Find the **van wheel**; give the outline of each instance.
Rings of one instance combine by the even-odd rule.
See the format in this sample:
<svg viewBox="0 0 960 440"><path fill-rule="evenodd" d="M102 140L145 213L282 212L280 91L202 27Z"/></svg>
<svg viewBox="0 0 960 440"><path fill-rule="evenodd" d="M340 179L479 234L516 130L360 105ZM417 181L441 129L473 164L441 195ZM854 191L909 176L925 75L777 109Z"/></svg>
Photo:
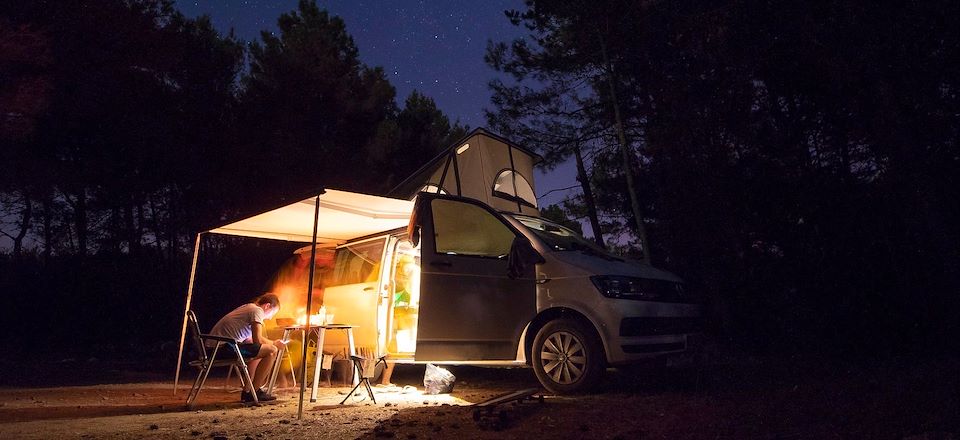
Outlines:
<svg viewBox="0 0 960 440"><path fill-rule="evenodd" d="M548 322L537 334L532 347L532 366L538 379L547 390L557 394L564 394L588 391L597 383L604 371L604 360L600 342L595 334L581 324L571 320L561 319Z"/></svg>

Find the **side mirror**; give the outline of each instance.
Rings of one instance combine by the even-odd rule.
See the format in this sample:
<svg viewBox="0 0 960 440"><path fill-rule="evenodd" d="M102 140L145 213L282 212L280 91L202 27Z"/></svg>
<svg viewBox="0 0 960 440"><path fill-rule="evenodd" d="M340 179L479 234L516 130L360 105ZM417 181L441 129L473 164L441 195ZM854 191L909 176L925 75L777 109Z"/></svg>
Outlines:
<svg viewBox="0 0 960 440"><path fill-rule="evenodd" d="M537 264L541 264L545 262L544 258L535 250L530 242L524 237L517 236L513 240L507 262L508 270L508 276L512 279L522 278L530 268Z"/></svg>
<svg viewBox="0 0 960 440"><path fill-rule="evenodd" d="M418 225L413 225L408 228L408 239L414 248L419 247L420 243L421 233L421 227Z"/></svg>
<svg viewBox="0 0 960 440"><path fill-rule="evenodd" d="M413 210L407 228L407 238L414 247L419 247L421 236L421 225L420 221L421 211L430 205L427 203L423 202L423 198L418 196L415 201Z"/></svg>

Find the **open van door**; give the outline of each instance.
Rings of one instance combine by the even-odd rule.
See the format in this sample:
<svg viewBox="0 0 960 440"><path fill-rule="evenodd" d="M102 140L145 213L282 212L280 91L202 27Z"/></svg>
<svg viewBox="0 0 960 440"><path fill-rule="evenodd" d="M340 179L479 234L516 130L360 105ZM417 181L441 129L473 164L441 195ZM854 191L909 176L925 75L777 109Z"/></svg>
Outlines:
<svg viewBox="0 0 960 440"><path fill-rule="evenodd" d="M499 214L484 204L472 199L420 192L410 227L411 240L419 244L421 256L420 306L415 360L420 361L516 360L519 340L525 326L536 315L535 265L527 265L521 273L510 274L508 258L515 241L526 239Z"/></svg>
<svg viewBox="0 0 960 440"><path fill-rule="evenodd" d="M324 289L323 304L327 309L327 313L334 313L334 321L356 326L353 331L357 348L369 348L379 353L378 307L380 300L380 281L381 271L387 237L383 236L348 244L340 247L336 251L333 270ZM339 332L328 332L325 348L333 351L348 347L346 337Z"/></svg>

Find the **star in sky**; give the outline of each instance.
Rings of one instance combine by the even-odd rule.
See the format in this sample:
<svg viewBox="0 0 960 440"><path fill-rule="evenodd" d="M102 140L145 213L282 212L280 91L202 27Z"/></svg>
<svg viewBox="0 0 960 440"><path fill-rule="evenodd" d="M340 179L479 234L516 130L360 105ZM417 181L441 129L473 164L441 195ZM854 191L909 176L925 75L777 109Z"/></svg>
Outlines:
<svg viewBox="0 0 960 440"><path fill-rule="evenodd" d="M498 74L483 62L488 41L508 41L525 36L525 29L513 26L504 14L505 9L525 9L522 0L489 0L477 1L437 0L385 0L377 1L317 0L318 6L343 19L359 50L360 59L369 66L383 66L397 92L397 104L402 107L405 99L415 89L432 98L452 122L458 120L472 128L486 126L483 109L490 106L490 92L486 84ZM261 31L277 31L276 22L279 15L297 9L298 0L201 0L188 1L180 0L175 5L187 16L209 15L217 28L224 34L232 29L239 38L249 41L258 40ZM574 169L571 164L547 175L538 172L536 178L538 193L544 194L554 188L574 185ZM561 199L564 193L554 193L550 200L541 200L542 204L555 203Z"/></svg>
<svg viewBox="0 0 960 440"><path fill-rule="evenodd" d="M524 8L521 0L455 1L431 0L416 1L387 0L375 2L358 1L318 0L318 5L343 19L359 50L361 61L370 66L390 66L390 81L396 86L398 106L415 88L436 101L438 106L451 119L476 127L485 125L482 109L489 104L490 93L486 84L497 74L483 63L483 58L488 40L505 41L523 36L523 30L511 25L504 15L504 10ZM281 13L297 9L297 0L244 0L178 1L176 6L188 16L210 15L216 27L223 32L233 29L240 38L250 41L258 39L261 30L276 31L276 20Z"/></svg>

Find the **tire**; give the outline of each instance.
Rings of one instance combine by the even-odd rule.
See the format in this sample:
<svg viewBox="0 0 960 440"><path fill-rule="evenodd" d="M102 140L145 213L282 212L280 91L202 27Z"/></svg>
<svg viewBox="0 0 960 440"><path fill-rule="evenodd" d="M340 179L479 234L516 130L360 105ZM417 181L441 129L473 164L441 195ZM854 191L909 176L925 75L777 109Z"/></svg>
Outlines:
<svg viewBox="0 0 960 440"><path fill-rule="evenodd" d="M600 340L592 330L577 322L567 319L559 319L548 322L537 334L531 350L532 366L537 378L546 389L556 394L569 394L589 391L595 386L605 371L605 360Z"/></svg>

